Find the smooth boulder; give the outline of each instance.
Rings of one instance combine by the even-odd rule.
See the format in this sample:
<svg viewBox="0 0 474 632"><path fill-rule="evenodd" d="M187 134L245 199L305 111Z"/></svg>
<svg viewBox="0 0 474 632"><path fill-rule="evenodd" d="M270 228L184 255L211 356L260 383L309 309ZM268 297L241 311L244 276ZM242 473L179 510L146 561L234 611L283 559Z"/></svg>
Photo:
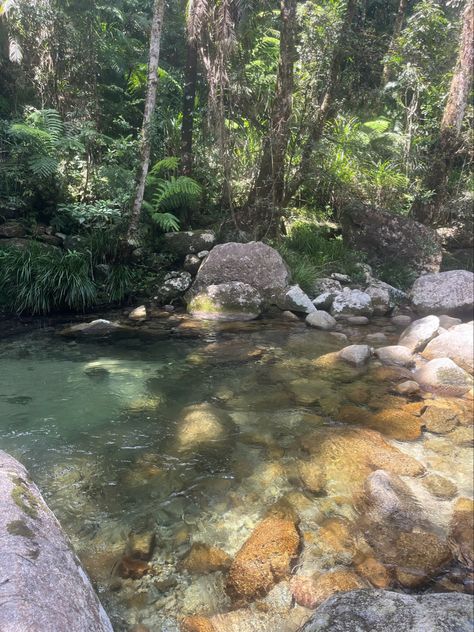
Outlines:
<svg viewBox="0 0 474 632"><path fill-rule="evenodd" d="M0 528L2 535L0 542L0 629L6 632L47 631L90 632L113 632L110 622L59 523L47 505L24 467L10 455L0 450L0 495L2 510L0 517Z"/></svg>
<svg viewBox="0 0 474 632"><path fill-rule="evenodd" d="M430 360L438 358L448 357L461 367L467 371L473 372L474 368L474 322L454 326L428 343L424 350L422 355L426 358Z"/></svg>
<svg viewBox="0 0 474 632"><path fill-rule="evenodd" d="M306 317L306 323L311 327L328 331L334 329L337 323L335 319L331 315L324 311L319 310L315 310Z"/></svg>
<svg viewBox="0 0 474 632"><path fill-rule="evenodd" d="M399 345L406 347L412 352L421 351L429 341L436 337L440 325L438 316L430 315L424 318L413 321L402 333L399 340Z"/></svg>
<svg viewBox="0 0 474 632"><path fill-rule="evenodd" d="M288 268L281 256L276 250L262 242L239 243L229 242L214 247L201 265L190 293L192 295L197 293L207 286L233 282L242 282L256 289L268 304L272 304L289 288L291 275Z"/></svg>
<svg viewBox="0 0 474 632"><path fill-rule="evenodd" d="M401 593L374 589L362 589L334 595L320 606L312 616L308 623L301 628L301 632L472 632L472 596L456 593L435 593L419 595L409 595Z"/></svg>
<svg viewBox="0 0 474 632"><path fill-rule="evenodd" d="M262 298L257 290L248 284L240 282L231 282L213 285L202 288L198 293L192 295L187 308L189 313L196 318L204 320L235 321L246 321L255 319L261 314L263 305Z"/></svg>
<svg viewBox="0 0 474 632"><path fill-rule="evenodd" d="M467 314L471 315L474 307L474 274L466 270L452 270L435 274L429 274L419 277L415 282L410 293L411 302L416 312L422 315L427 314L440 314L452 316L462 316Z"/></svg>
<svg viewBox="0 0 474 632"><path fill-rule="evenodd" d="M438 358L429 362L416 371L415 375L415 379L424 390L448 396L458 397L462 396L472 388L473 384L471 376L465 371L448 358Z"/></svg>

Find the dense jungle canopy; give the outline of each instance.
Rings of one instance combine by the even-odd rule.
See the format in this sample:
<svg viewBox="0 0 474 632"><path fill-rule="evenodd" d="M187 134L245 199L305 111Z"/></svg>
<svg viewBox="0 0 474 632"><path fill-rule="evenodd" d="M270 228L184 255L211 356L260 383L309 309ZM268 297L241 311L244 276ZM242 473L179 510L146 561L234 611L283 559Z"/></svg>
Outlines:
<svg viewBox="0 0 474 632"><path fill-rule="evenodd" d="M338 224L358 201L437 227L461 224L471 209L472 148L470 140L473 112L470 97L473 62L473 0L191 0L153 1L45 0L1 0L0 11L0 219L9 224L2 237L19 237L10 222L20 221L29 236L72 238L67 255L48 253L69 279L79 277L76 296L64 296L64 304L78 309L94 302L95 285L87 269L92 264L106 266L105 295L111 301L122 299L133 287L146 286L149 270L166 266L166 252L159 246L162 232L213 226L235 240L256 238L276 241L283 250L292 226L320 226L319 234L310 236L320 257L308 257L303 243L297 243L289 257L304 285L305 267L346 259L345 246L337 238ZM2 286L11 284L12 272L24 263L25 254L5 259ZM13 307L36 311L49 311L31 296ZM403 271L392 269L392 276L403 278ZM2 298L11 308L12 298Z"/></svg>

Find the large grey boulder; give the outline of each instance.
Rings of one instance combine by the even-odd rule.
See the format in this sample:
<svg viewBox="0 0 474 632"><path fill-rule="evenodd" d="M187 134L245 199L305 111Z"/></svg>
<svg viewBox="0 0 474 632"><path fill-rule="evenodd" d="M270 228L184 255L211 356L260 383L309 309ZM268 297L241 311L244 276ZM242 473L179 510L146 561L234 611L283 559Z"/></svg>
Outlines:
<svg viewBox="0 0 474 632"><path fill-rule="evenodd" d="M207 286L233 282L240 282L249 285L257 290L267 304L274 304L289 289L290 281L290 272L280 254L273 248L261 242L240 243L234 242L224 243L213 248L199 269L194 284L190 291L190 295L197 293Z"/></svg>
<svg viewBox="0 0 474 632"><path fill-rule="evenodd" d="M410 269L419 274L438 272L442 259L442 248L438 237L435 231L409 218L387 212L377 208L355 203L345 212L343 220L343 239L351 248L367 253L368 263L376 265L382 263L397 266L401 263L405 268Z"/></svg>
<svg viewBox="0 0 474 632"><path fill-rule="evenodd" d="M257 290L248 284L237 282L230 282L205 287L191 297L188 304L188 312L196 318L204 320L235 321L246 321L255 319L261 314L263 303L262 298Z"/></svg>
<svg viewBox="0 0 474 632"><path fill-rule="evenodd" d="M411 595L376 589L363 589L342 593L338 593L323 603L315 612L309 621L301 628L299 632L473 632L473 619L472 596L456 593L435 593L419 595Z"/></svg>
<svg viewBox="0 0 474 632"><path fill-rule="evenodd" d="M464 324L456 325L432 340L425 348L422 355L429 360L446 357L451 359L458 365L467 371L474 372L474 322L470 322Z"/></svg>
<svg viewBox="0 0 474 632"><path fill-rule="evenodd" d="M280 296L276 297L275 302L280 309L293 311L298 313L309 314L316 311L316 308L308 296L302 290L299 285L294 285L281 292Z"/></svg>
<svg viewBox="0 0 474 632"><path fill-rule="evenodd" d="M414 352L422 350L429 341L436 337L440 325L439 318L433 315L430 315L412 322L402 333L399 340L399 345L406 347L411 351Z"/></svg>
<svg viewBox="0 0 474 632"><path fill-rule="evenodd" d="M27 470L10 455L0 450L0 504L2 508L0 515L0 629L4 632L113 632L110 622L59 523L44 501L38 489L30 479Z"/></svg>
<svg viewBox="0 0 474 632"><path fill-rule="evenodd" d="M353 316L361 316L370 317L373 313L372 298L366 293L357 289L344 288L343 292L336 295L332 303L331 310L331 314L336 318L341 318Z"/></svg>
<svg viewBox="0 0 474 632"><path fill-rule="evenodd" d="M184 257L189 254L196 254L202 251L211 249L215 245L216 239L215 233L211 230L198 230L194 231L183 231L164 234L165 249L178 257Z"/></svg>
<svg viewBox="0 0 474 632"><path fill-rule="evenodd" d="M422 315L427 314L441 314L453 316L471 315L474 307L474 274L466 270L453 270L434 274L428 274L418 278L411 289L410 296L414 310Z"/></svg>

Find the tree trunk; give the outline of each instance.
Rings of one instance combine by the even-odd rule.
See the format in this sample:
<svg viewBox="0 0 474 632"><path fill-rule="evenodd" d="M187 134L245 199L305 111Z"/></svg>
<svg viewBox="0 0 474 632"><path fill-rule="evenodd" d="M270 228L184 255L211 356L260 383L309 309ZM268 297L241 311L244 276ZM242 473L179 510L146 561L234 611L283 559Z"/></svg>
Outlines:
<svg viewBox="0 0 474 632"><path fill-rule="evenodd" d="M325 92L317 107L316 115L309 129L308 137L303 146L301 160L297 175L293 181L287 189L285 200L286 204L293 197L306 178L310 164L311 157L315 148L321 139L325 124L330 113L338 83L341 67L345 56L346 44L351 26L354 18L357 0L348 0L344 19L342 23L334 50L332 59L327 79Z"/></svg>
<svg viewBox="0 0 474 632"><path fill-rule="evenodd" d="M397 40L400 35L403 25L408 5L408 0L400 0L397 14L395 20L392 36L390 42L387 53L387 56L394 51ZM382 78L383 82L383 85L385 85L390 81L391 75L391 70L390 65L386 62L384 65Z"/></svg>
<svg viewBox="0 0 474 632"><path fill-rule="evenodd" d="M464 8L458 57L450 87L448 97L441 121L439 138L432 151L434 159L425 181L426 188L434 193L428 202L416 201L412 213L419 221L436 224L441 220L440 211L446 199L448 178L456 153L459 148L459 136L472 85L474 68L474 0L467 0Z"/></svg>
<svg viewBox="0 0 474 632"><path fill-rule="evenodd" d="M127 240L131 245L136 242L146 183L149 168L151 149L151 125L156 103L160 46L164 12L165 0L155 0L154 5L150 39L147 90L141 135L140 162L136 192L127 235Z"/></svg>
<svg viewBox="0 0 474 632"><path fill-rule="evenodd" d="M188 40L187 47L187 57L185 71L185 78L181 135L181 170L183 175L190 176L192 173L194 160L193 151L194 108L195 108L196 87L197 77L197 59L198 55L195 43Z"/></svg>
<svg viewBox="0 0 474 632"><path fill-rule="evenodd" d="M294 83L294 67L296 56L296 0L281 0L280 7L281 28L280 41L280 55L276 91L272 111L269 134L264 141L261 161L258 174L238 222L243 228L252 227L258 237L262 237L262 231L266 234L274 234L278 232L284 195L285 183L285 157L289 139Z"/></svg>

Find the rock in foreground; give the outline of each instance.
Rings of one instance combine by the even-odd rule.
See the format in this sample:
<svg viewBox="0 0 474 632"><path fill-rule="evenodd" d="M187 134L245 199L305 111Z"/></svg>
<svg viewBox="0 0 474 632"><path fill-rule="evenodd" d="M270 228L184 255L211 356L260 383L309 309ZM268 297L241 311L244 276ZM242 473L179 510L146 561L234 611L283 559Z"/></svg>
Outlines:
<svg viewBox="0 0 474 632"><path fill-rule="evenodd" d="M204 320L235 321L246 321L256 319L262 311L262 298L256 289L246 283L238 282L229 282L220 284L207 286L192 297L188 304L188 312L195 317Z"/></svg>
<svg viewBox="0 0 474 632"><path fill-rule="evenodd" d="M424 350L423 356L429 360L437 358L448 357L466 371L473 372L474 368L474 323L473 322L457 325L452 328L431 341Z"/></svg>
<svg viewBox="0 0 474 632"><path fill-rule="evenodd" d="M320 606L306 625L301 628L301 632L446 632L472 632L472 597L456 593L443 594L409 595L380 590L357 590L337 594Z"/></svg>
<svg viewBox="0 0 474 632"><path fill-rule="evenodd" d="M27 471L20 463L4 452L0 452L0 496L2 508L0 519L0 528L2 535L0 543L0 629L6 632L46 631L95 632L113 632L112 626L80 564L55 517L45 503L38 489L30 480Z"/></svg>

